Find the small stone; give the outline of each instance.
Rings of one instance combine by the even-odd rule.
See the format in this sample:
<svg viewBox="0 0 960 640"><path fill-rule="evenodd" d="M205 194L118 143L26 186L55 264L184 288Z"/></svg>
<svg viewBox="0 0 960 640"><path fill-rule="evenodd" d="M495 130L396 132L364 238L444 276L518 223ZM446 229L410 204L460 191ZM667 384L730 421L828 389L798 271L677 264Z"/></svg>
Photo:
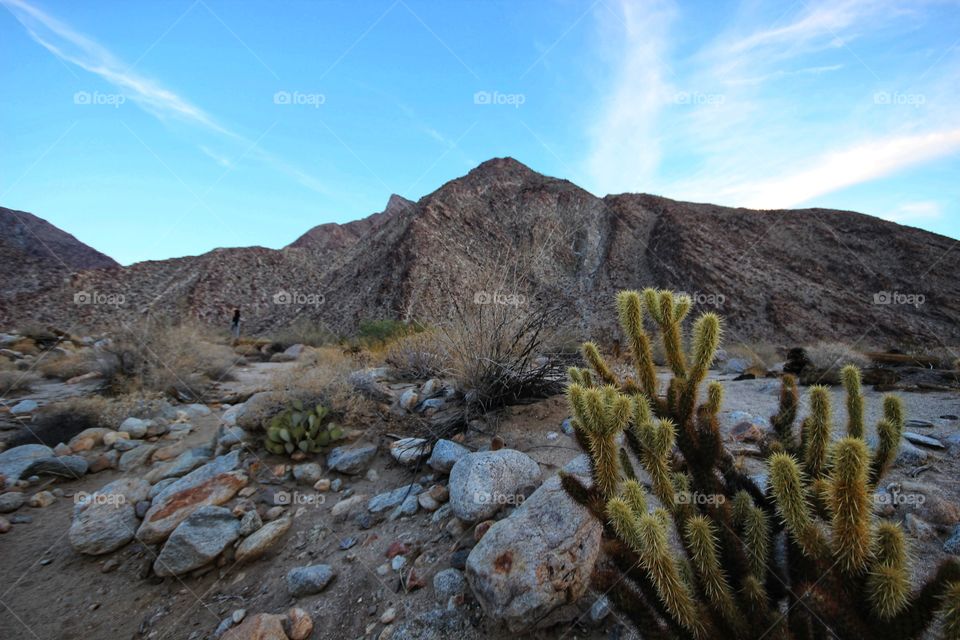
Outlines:
<svg viewBox="0 0 960 640"><path fill-rule="evenodd" d="M573 436L575 432L573 427L571 418L566 418L561 424L561 430L564 434L569 436Z"/></svg>
<svg viewBox="0 0 960 640"><path fill-rule="evenodd" d="M408 562L406 557L402 555L397 555L392 558L391 563L391 568L395 571L400 571Z"/></svg>
<svg viewBox="0 0 960 640"><path fill-rule="evenodd" d="M609 599L605 596L601 596L592 605L589 612L590 620L595 624L599 624L610 614L611 606Z"/></svg>
<svg viewBox="0 0 960 640"><path fill-rule="evenodd" d="M323 472L322 467L316 463L304 463L293 466L293 473L294 477L299 484L306 485L313 485L321 480Z"/></svg>
<svg viewBox="0 0 960 640"><path fill-rule="evenodd" d="M478 524L477 524L474 530L474 537L475 541L480 541L490 528L490 527L497 522L494 520L487 520Z"/></svg>
<svg viewBox="0 0 960 640"><path fill-rule="evenodd" d="M283 518L265 525L244 540L237 549L235 558L237 562L248 562L258 559L270 550L288 531L292 523L291 518Z"/></svg>
<svg viewBox="0 0 960 640"><path fill-rule="evenodd" d="M283 516L286 512L286 508L282 506L274 506L267 510L263 516L263 520L268 521L273 521Z"/></svg>
<svg viewBox="0 0 960 640"><path fill-rule="evenodd" d="M288 623L286 628L287 634L290 640L307 640L313 631L314 627L314 623L312 617L303 609L294 607L288 611Z"/></svg>
<svg viewBox="0 0 960 640"><path fill-rule="evenodd" d="M343 521L353 513L360 509L367 498L365 495L358 494L346 499L340 501L333 506L331 510L331 515L335 521Z"/></svg>
<svg viewBox="0 0 960 640"><path fill-rule="evenodd" d="M395 607L389 607L380 617L380 622L383 624L389 624L396 620L397 615Z"/></svg>
<svg viewBox="0 0 960 640"><path fill-rule="evenodd" d="M452 596L457 596L466 592L467 588L466 580L462 571L454 568L448 568L437 573L433 579L433 585L437 602L443 604L449 601Z"/></svg>
<svg viewBox="0 0 960 640"><path fill-rule="evenodd" d="M423 487L418 484L410 484L412 485L403 486L388 492L382 493L370 499L368 506L368 510L373 513L379 513L398 506L410 496L415 496L423 491Z"/></svg>
<svg viewBox="0 0 960 640"><path fill-rule="evenodd" d="M334 492L339 492L342 487L343 481L339 478L335 478L331 483L330 489Z"/></svg>
<svg viewBox="0 0 960 640"><path fill-rule="evenodd" d="M442 439L436 442L427 463L433 470L443 473L449 473L458 460L464 456L470 453L470 450L458 443L450 440Z"/></svg>
<svg viewBox="0 0 960 640"><path fill-rule="evenodd" d="M361 474L376 454L378 447L374 444L365 445L350 447L343 446L332 449L327 458L327 465L330 469L341 473L354 475Z"/></svg>
<svg viewBox="0 0 960 640"><path fill-rule="evenodd" d="M25 495L20 492L7 492L0 495L0 513L12 513L24 505L27 499Z"/></svg>
<svg viewBox="0 0 960 640"><path fill-rule="evenodd" d="M55 446L53 450L55 456L60 456L69 455L73 453L72 449L64 443L60 443Z"/></svg>
<svg viewBox="0 0 960 640"><path fill-rule="evenodd" d="M448 503L443 505L436 511L435 511L431 517L431 524L438 525L442 522L446 520L452 513L451 505Z"/></svg>
<svg viewBox="0 0 960 640"><path fill-rule="evenodd" d="M386 576L389 572L390 568L389 564L385 563L378 566L376 570L377 575L382 577Z"/></svg>
<svg viewBox="0 0 960 640"><path fill-rule="evenodd" d="M137 518L142 519L144 518L152 503L148 500L144 500L136 503L135 508L135 513Z"/></svg>
<svg viewBox="0 0 960 640"><path fill-rule="evenodd" d="M244 537L249 536L255 532L263 526L263 522L259 514L256 509L252 509L246 512L245 512L241 519L239 534Z"/></svg>
<svg viewBox="0 0 960 640"><path fill-rule="evenodd" d="M322 478L314 482L313 489L319 492L325 492L329 491L331 486L331 482L329 478Z"/></svg>
<svg viewBox="0 0 960 640"><path fill-rule="evenodd" d="M367 481L371 482L375 482L379 479L379 475L376 470L371 468L366 472L365 477Z"/></svg>
<svg viewBox="0 0 960 640"><path fill-rule="evenodd" d="M942 442L934 438L911 432L904 432L902 437L906 440L914 444L925 446L938 449L942 449L945 448Z"/></svg>
<svg viewBox="0 0 960 640"><path fill-rule="evenodd" d="M431 486L428 492L431 497L439 503L446 503L449 499L449 489L444 485L436 484Z"/></svg>
<svg viewBox="0 0 960 640"><path fill-rule="evenodd" d="M551 431L546 434L546 439L549 441L554 441L558 439L559 438L559 434L555 432Z"/></svg>
<svg viewBox="0 0 960 640"><path fill-rule="evenodd" d="M41 491L32 496L29 501L29 506L35 508L44 508L53 504L56 500L55 496L50 491Z"/></svg>
<svg viewBox="0 0 960 640"><path fill-rule="evenodd" d="M12 527L11 522L6 518L0 515L0 534L4 534L8 532Z"/></svg>
<svg viewBox="0 0 960 640"><path fill-rule="evenodd" d="M418 497L418 502L420 507L427 511L433 512L437 510L441 505L432 497L427 493L421 493Z"/></svg>
<svg viewBox="0 0 960 640"><path fill-rule="evenodd" d="M287 574L286 579L289 592L294 598L321 593L337 574L330 565L319 564L309 566L293 568Z"/></svg>
<svg viewBox="0 0 960 640"><path fill-rule="evenodd" d="M22 415L31 413L37 410L39 405L35 400L22 400L10 409L10 413L13 415Z"/></svg>
<svg viewBox="0 0 960 640"><path fill-rule="evenodd" d="M398 404L403 410L412 411L418 402L418 396L417 391L413 388L409 388L402 393L398 400Z"/></svg>
<svg viewBox="0 0 960 640"><path fill-rule="evenodd" d="M261 613L246 618L242 623L226 630L221 640L285 640L289 638L284 628L284 623L288 621L287 616Z"/></svg>
<svg viewBox="0 0 960 640"><path fill-rule="evenodd" d="M954 529L951 535L945 543L944 542L943 548L945 552L955 555L960 555L960 524L954 528Z"/></svg>
<svg viewBox="0 0 960 640"><path fill-rule="evenodd" d="M133 417L129 417L120 424L119 431L127 432L132 439L141 439L145 437L149 428L154 422L150 420L144 420Z"/></svg>

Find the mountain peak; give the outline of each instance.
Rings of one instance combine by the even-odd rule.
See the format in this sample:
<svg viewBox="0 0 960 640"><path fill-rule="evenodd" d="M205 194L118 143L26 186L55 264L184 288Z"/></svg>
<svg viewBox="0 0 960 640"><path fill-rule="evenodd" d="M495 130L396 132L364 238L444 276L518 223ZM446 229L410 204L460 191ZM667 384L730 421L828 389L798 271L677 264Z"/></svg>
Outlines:
<svg viewBox="0 0 960 640"><path fill-rule="evenodd" d="M477 174L486 175L522 177L526 177L540 175L535 171L512 157L507 156L505 157L499 157L490 159L480 164L467 175Z"/></svg>

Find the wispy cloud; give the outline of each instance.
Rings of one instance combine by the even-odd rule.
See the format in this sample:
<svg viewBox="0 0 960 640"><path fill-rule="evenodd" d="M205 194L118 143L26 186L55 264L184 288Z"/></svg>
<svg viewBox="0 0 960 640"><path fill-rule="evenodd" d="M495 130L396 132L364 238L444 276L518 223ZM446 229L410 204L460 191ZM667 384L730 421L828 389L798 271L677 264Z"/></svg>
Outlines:
<svg viewBox="0 0 960 640"><path fill-rule="evenodd" d="M671 86L666 35L676 11L668 1L644 0L640 2L620 1L613 16L608 12L599 12L603 21L601 39L620 39L620 46L609 51L610 65L616 69L613 84L595 122L590 125L593 145L588 157L586 171L592 182L589 186L599 193L632 190L639 184L651 180L661 161L661 146L658 123L662 107L677 91Z"/></svg>
<svg viewBox="0 0 960 640"><path fill-rule="evenodd" d="M925 75L922 86L912 84L920 74L916 69L891 69L850 48L877 42L874 32L909 28L898 23L905 10L897 0L849 0L805 2L758 22L755 3L744 3L740 18L730 20L731 26L708 39L698 38L696 50L682 50L676 27L687 22L672 19L684 10L683 5L660 2L624 3L617 8L624 20L606 24L605 41L618 44L616 80L599 106L602 116L591 123L591 145L586 165L602 191L646 191L690 199L761 208L790 208L846 187L873 181L960 150L960 112L938 106L960 101L948 66ZM926 99L923 109L879 102L874 93L898 89Z"/></svg>
<svg viewBox="0 0 960 640"><path fill-rule="evenodd" d="M321 181L258 146L259 140L254 141L220 123L203 109L157 82L133 70L102 45L37 7L23 0L0 0L0 4L6 7L23 26L34 40L58 58L97 76L118 89L124 95L159 120L176 119L198 127L245 147L244 155L249 155L292 177L307 188L324 193L329 192ZM232 168L236 163L223 154L215 152L205 145L198 145L201 151L222 166Z"/></svg>
<svg viewBox="0 0 960 640"><path fill-rule="evenodd" d="M919 201L905 203L901 205L894 211L888 213L883 216L884 218L895 222L902 223L919 222L932 220L940 218L943 214L943 210L941 204L935 201Z"/></svg>

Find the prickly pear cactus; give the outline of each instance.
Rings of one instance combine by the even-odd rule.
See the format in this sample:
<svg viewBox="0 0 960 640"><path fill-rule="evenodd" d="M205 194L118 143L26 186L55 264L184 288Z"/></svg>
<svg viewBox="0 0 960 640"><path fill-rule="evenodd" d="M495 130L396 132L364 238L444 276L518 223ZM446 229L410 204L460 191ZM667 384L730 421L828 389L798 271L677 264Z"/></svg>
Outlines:
<svg viewBox="0 0 960 640"><path fill-rule="evenodd" d="M317 453L334 442L343 438L343 428L329 420L329 409L321 405L306 409L298 399L289 407L274 417L269 423L266 434L265 447L269 452L279 455L292 455L297 452L308 453Z"/></svg>

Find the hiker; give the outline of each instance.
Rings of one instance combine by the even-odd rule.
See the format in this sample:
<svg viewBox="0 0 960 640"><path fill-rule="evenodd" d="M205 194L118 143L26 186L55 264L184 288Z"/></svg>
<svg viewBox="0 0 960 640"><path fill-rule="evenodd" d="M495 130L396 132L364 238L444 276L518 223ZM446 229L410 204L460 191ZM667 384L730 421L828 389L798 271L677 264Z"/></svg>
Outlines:
<svg viewBox="0 0 960 640"><path fill-rule="evenodd" d="M235 307L231 324L231 333L235 344L239 341L240 335L240 310Z"/></svg>

